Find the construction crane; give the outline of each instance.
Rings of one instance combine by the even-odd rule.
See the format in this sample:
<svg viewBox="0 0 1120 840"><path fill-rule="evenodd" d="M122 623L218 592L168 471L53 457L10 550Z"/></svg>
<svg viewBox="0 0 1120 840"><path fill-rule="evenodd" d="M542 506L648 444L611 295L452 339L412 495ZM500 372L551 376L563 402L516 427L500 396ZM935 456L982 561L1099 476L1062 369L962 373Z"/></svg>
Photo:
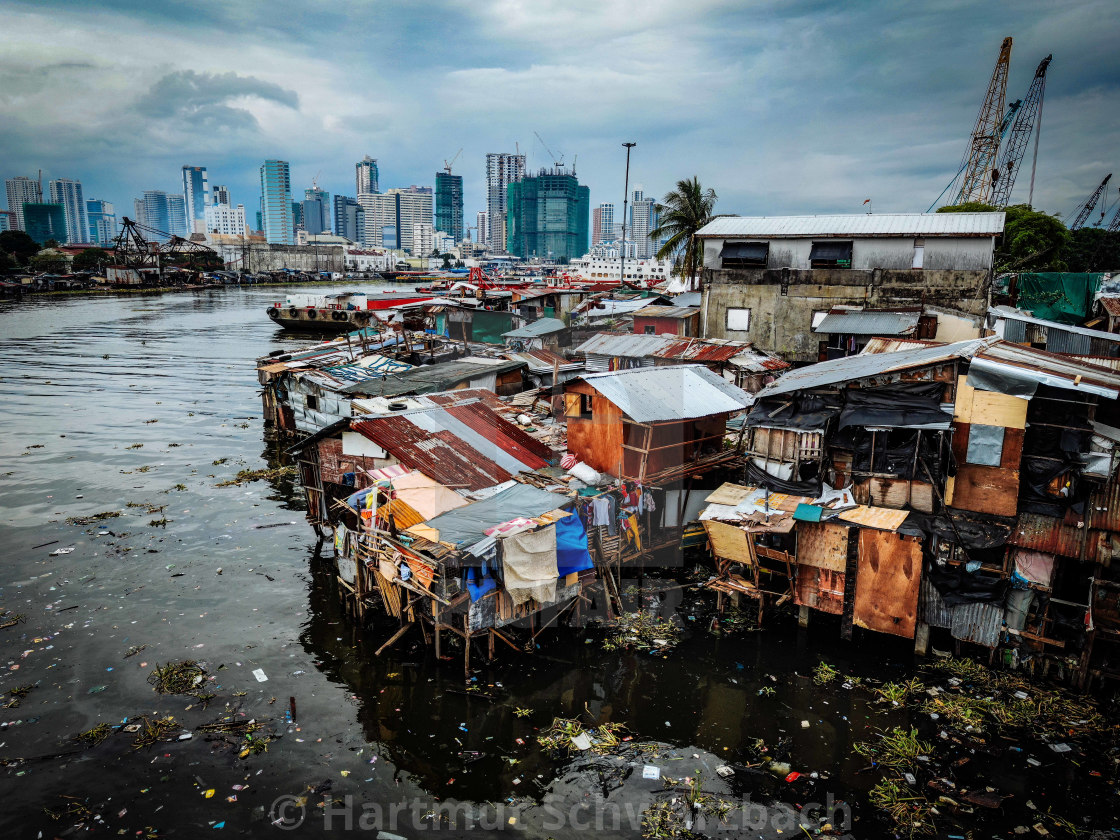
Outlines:
<svg viewBox="0 0 1120 840"><path fill-rule="evenodd" d="M986 203L989 199L993 183L992 172L999 152L1001 132L1005 107L1005 98L1012 42L1012 37L1007 37L1002 42L998 58L990 80L987 92L970 139L961 187L955 201L956 204L975 202Z"/></svg>
<svg viewBox="0 0 1120 840"><path fill-rule="evenodd" d="M555 168L559 169L563 168L563 154L557 156L548 146L538 132L534 131L534 134L552 158L554 162Z"/></svg>
<svg viewBox="0 0 1120 840"><path fill-rule="evenodd" d="M452 172L452 167L453 165L461 154L464 148L460 148L449 162L446 158L444 161L444 169L449 176Z"/></svg>
<svg viewBox="0 0 1120 840"><path fill-rule="evenodd" d="M1110 172L1105 177L1100 184L1078 209L1075 215L1074 220L1069 227L1070 232L1082 228L1097 204L1112 176Z"/></svg>
<svg viewBox="0 0 1120 840"><path fill-rule="evenodd" d="M1115 232L1120 231L1120 208L1118 208L1115 214L1107 227L1108 232Z"/></svg>
<svg viewBox="0 0 1120 840"><path fill-rule="evenodd" d="M1007 106L1007 110L1000 124L1000 137L1001 143L1022 104L1022 100L1016 100ZM926 212L933 212L934 208L938 206L943 196L951 191L958 182L968 163L968 159L966 157L951 180L930 206Z"/></svg>
<svg viewBox="0 0 1120 840"><path fill-rule="evenodd" d="M1025 99L1016 114L1008 137L993 173L992 195L990 203L1002 209L1008 205L1017 175L1028 143L1033 131L1036 138L1030 190L1028 204L1033 198L1034 173L1037 162L1038 136L1041 130L1041 118L1047 70L1053 55L1048 55L1039 64Z"/></svg>

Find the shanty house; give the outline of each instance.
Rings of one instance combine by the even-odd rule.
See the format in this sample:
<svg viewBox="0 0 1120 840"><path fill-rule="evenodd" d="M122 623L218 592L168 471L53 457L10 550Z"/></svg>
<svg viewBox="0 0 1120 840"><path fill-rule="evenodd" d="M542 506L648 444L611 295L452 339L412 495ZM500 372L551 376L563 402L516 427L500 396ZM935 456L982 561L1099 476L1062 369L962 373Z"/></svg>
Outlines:
<svg viewBox="0 0 1120 840"><path fill-rule="evenodd" d="M634 312L633 330L634 334L657 335L672 335L682 337L692 337L699 336L699 307L663 306L648 306Z"/></svg>
<svg viewBox="0 0 1120 840"><path fill-rule="evenodd" d="M705 283L701 328L705 336L749 341L795 362L813 362L819 358L819 340L812 330L814 319L840 306L888 309L933 305L979 317L987 311L996 237L1003 233L1003 212L982 213L882 214L769 217L726 217L713 220L696 234L704 244Z"/></svg>
<svg viewBox="0 0 1120 840"><path fill-rule="evenodd" d="M751 405L754 398L701 365L676 365L583 375L565 384L564 411L568 426L568 447L579 459L600 472L650 485L676 478L690 469L698 472L725 462L736 453L723 447L727 417Z"/></svg>
<svg viewBox="0 0 1120 840"><path fill-rule="evenodd" d="M718 500L705 515L740 534L714 543L724 586L750 592L753 583L734 576L733 565L755 570L764 567L794 581L789 590L807 620L809 608L842 615L841 631L849 635L853 625L914 639L924 651L930 626L945 628L955 639L994 648L1002 642L1041 655L1083 648L1087 613L1097 609L1087 598L1085 564L1093 564L1092 584L1102 601L1098 624L1120 630L1120 616L1109 612L1120 585L1108 568L1120 545L1116 464L1120 429L1116 429L1120 374L1108 368L990 337L946 345L923 343L904 349L837 359L792 371L762 391L748 416L745 446L747 490ZM1106 667L1086 653L1082 660L1081 678ZM1087 648L1115 640L1112 634L1090 630Z"/></svg>
<svg viewBox="0 0 1120 840"><path fill-rule="evenodd" d="M570 344L570 334L565 323L557 318L542 318L502 334L506 347L517 350L531 350L548 349L554 351Z"/></svg>

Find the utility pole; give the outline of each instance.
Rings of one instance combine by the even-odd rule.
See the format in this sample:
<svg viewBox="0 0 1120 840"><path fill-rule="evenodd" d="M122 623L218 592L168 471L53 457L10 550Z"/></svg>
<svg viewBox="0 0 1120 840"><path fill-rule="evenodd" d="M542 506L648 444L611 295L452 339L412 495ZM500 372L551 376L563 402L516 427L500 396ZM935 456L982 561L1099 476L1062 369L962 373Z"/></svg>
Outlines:
<svg viewBox="0 0 1120 840"><path fill-rule="evenodd" d="M626 148L626 163L624 187L624 198L622 220L622 232L620 260L620 285L625 281L625 276L624 271L626 255L626 227L628 204L628 179L630 155L631 149L636 146L636 142L625 142L621 144Z"/></svg>

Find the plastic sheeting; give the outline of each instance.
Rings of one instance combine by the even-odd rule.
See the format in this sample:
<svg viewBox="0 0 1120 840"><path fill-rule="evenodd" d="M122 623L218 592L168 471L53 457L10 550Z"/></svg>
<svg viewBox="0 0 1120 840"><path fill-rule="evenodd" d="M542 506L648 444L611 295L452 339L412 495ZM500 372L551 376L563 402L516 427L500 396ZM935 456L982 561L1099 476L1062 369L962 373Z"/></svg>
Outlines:
<svg viewBox="0 0 1120 840"><path fill-rule="evenodd" d="M1034 317L1066 324L1076 325L1082 323L1091 315L1094 298L1105 275L1099 273L1043 272L1039 273L1019 273L1016 282L1017 306L1033 313Z"/></svg>
<svg viewBox="0 0 1120 840"><path fill-rule="evenodd" d="M940 568L936 563L926 563L925 575L938 590L946 607L950 609L965 604L983 602L1002 605L1008 586L1008 582L1000 578L977 573L969 573L961 566Z"/></svg>
<svg viewBox="0 0 1120 840"><path fill-rule="evenodd" d="M536 517L560 507L569 501L567 497L522 484L517 484L494 496L442 514L428 521L427 526L439 531L439 541L460 547L483 541L485 529L520 516Z"/></svg>
<svg viewBox="0 0 1120 840"><path fill-rule="evenodd" d="M1011 536L1016 524L1015 517L1002 517L952 510L952 522L947 514L932 515L911 510L909 517L899 529L899 533L914 536L935 536L970 549L990 549L1005 545Z"/></svg>
<svg viewBox="0 0 1120 840"><path fill-rule="evenodd" d="M588 539L585 527L579 516L570 516L556 522L557 565L559 577L593 568L593 564L588 548Z"/></svg>
<svg viewBox="0 0 1120 840"><path fill-rule="evenodd" d="M842 429L849 426L870 427L904 427L947 428L952 418L949 414L941 410L940 405L945 389L944 382L922 382L918 383L899 383L884 387L847 390L845 404L840 416L838 428Z"/></svg>
<svg viewBox="0 0 1120 840"><path fill-rule="evenodd" d="M790 394L757 402L749 412L746 422L749 427L757 426L812 431L823 430L831 419L839 415L841 408L841 398L837 396L827 396L804 394Z"/></svg>

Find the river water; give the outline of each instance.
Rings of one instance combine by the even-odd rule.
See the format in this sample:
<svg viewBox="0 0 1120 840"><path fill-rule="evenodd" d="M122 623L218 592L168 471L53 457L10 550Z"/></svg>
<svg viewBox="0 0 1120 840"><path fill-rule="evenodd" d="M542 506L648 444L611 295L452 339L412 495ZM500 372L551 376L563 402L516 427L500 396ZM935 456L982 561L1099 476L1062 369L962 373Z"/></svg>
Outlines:
<svg viewBox="0 0 1120 840"><path fill-rule="evenodd" d="M440 802L498 803L519 811L501 827L542 839L575 834L578 825L549 826L539 811L542 794L559 792L567 803L602 798L611 773L552 763L534 744L535 733L558 716L624 722L637 737L663 745L641 759L678 778L723 762L749 763L759 738L812 782L800 787L763 777L749 793L797 804L829 795L855 804L855 836L888 836L862 801L873 782L850 747L873 729L904 723L909 713L877 702L869 692L819 687L807 676L822 657L846 674L905 679L913 671L907 642L877 636L872 645L844 646L826 621L803 632L782 624L756 633L711 635L703 606L676 590L661 605L687 627L683 643L666 656L603 651L597 636L566 629L546 632L532 655L505 649L464 683L461 653L442 663L409 637L381 658L373 654L391 630L358 631L343 614L303 517L298 489L286 480L217 487L240 471L278 465L279 451L264 433L254 358L309 342L278 331L263 310L289 290L244 288L145 296L79 296L0 303L0 392L4 400L0 493L0 609L20 622L0 631L0 692L33 685L18 706L0 709L0 837L62 837L81 817L61 813L88 807L96 835L196 837L215 831L242 836L286 836L272 820L306 806L307 819L287 836L319 836L325 827L319 805L420 803L420 816L394 823L397 833L412 838L437 825L421 816ZM1062 805L1078 778L1060 767L1036 776L1026 767L998 772L1017 798L1002 822L1010 827L1030 818L1023 801ZM206 709L194 698L155 693L147 678L157 665L186 659L205 663L215 697ZM172 716L191 738L137 748L123 727L92 748L73 739L98 724L128 725L144 718ZM239 721L267 721L277 737L262 754L238 758L243 743L194 731L228 710ZM106 512L121 514L84 525L67 520ZM622 827L617 836L638 836L637 827Z"/></svg>

